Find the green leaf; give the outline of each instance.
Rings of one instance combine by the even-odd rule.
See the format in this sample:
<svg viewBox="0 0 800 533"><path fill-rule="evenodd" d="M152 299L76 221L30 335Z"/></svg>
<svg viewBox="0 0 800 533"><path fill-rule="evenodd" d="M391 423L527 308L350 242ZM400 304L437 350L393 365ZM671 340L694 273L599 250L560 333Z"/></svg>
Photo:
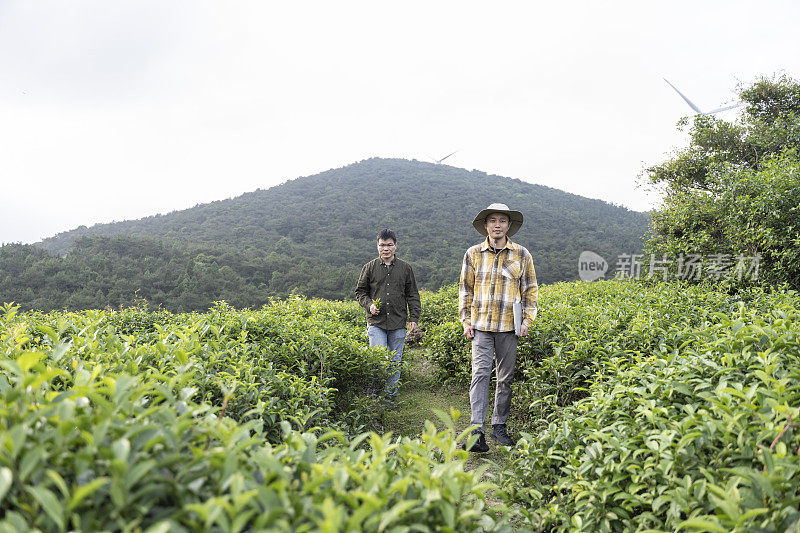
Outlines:
<svg viewBox="0 0 800 533"><path fill-rule="evenodd" d="M32 472L41 464L42 465L47 453L44 445L40 445L35 448L26 452L23 456L20 461L18 472L19 478L24 481L27 481Z"/></svg>
<svg viewBox="0 0 800 533"><path fill-rule="evenodd" d="M27 429L23 424L19 424L12 427L10 431L8 431L11 437L11 442L12 446L10 452L11 458L16 459L17 457L24 448L25 443L27 439Z"/></svg>
<svg viewBox="0 0 800 533"><path fill-rule="evenodd" d="M58 342L55 346L51 355L52 362L59 362L65 353L69 350L72 345L72 341L64 342Z"/></svg>
<svg viewBox="0 0 800 533"><path fill-rule="evenodd" d="M69 490L64 480L60 474L54 470L48 469L45 474L54 482L56 486L60 491L64 498L69 498Z"/></svg>
<svg viewBox="0 0 800 533"><path fill-rule="evenodd" d="M717 533L726 533L730 530L721 526L718 522L696 517L681 522L678 526L678 529L690 529L698 531L703 531Z"/></svg>
<svg viewBox="0 0 800 533"><path fill-rule="evenodd" d="M149 459L144 461L138 462L128 471L124 481L126 487L130 490L136 482L137 483L144 475L153 470L154 466L157 464L155 460Z"/></svg>
<svg viewBox="0 0 800 533"><path fill-rule="evenodd" d="M763 508L758 508L754 509L751 509L741 515L741 516L736 523L737 527L740 527L744 525L753 518L769 513L771 509Z"/></svg>
<svg viewBox="0 0 800 533"><path fill-rule="evenodd" d="M28 371L39 361L43 354L40 352L27 351L29 352L25 352L16 360L21 369L26 372Z"/></svg>
<svg viewBox="0 0 800 533"><path fill-rule="evenodd" d="M449 414L438 408L431 409L438 419L442 421L442 422L450 431L455 432L455 426L454 422L453 417Z"/></svg>
<svg viewBox="0 0 800 533"><path fill-rule="evenodd" d="M35 328L38 331L45 334L50 340L53 345L54 345L58 342L59 338L56 332L50 327L44 324L37 324Z"/></svg>
<svg viewBox="0 0 800 533"><path fill-rule="evenodd" d="M34 486L32 487L26 487L26 489L36 500L44 510L48 517L56 523L60 529L64 530L64 521L63 510L57 498L48 488Z"/></svg>
<svg viewBox="0 0 800 533"><path fill-rule="evenodd" d="M97 478L84 485L79 486L74 488L68 506L68 511L73 511L75 507L79 505L83 500L95 492L109 482L109 478L105 477Z"/></svg>
<svg viewBox="0 0 800 533"><path fill-rule="evenodd" d="M10 511L5 513L4 521L0 523L0 525L5 525L5 523L9 524L11 528L3 531L15 532L26 531L30 530L30 526L28 522L19 512L14 511Z"/></svg>
<svg viewBox="0 0 800 533"><path fill-rule="evenodd" d="M13 475L11 470L7 467L2 467L0 470L0 504L9 490L12 484L13 480Z"/></svg>
<svg viewBox="0 0 800 533"><path fill-rule="evenodd" d="M115 458L121 461L127 462L131 447L129 439L122 437L124 438L119 439L112 444L112 451Z"/></svg>
<svg viewBox="0 0 800 533"><path fill-rule="evenodd" d="M387 526L394 523L405 512L421 502L418 500L401 500L390 509L383 513L382 519L378 527L379 532L385 530Z"/></svg>
<svg viewBox="0 0 800 533"><path fill-rule="evenodd" d="M175 523L171 521L166 521L166 520L157 523L149 527L144 533L168 533L172 531L181 531L182 528Z"/></svg>

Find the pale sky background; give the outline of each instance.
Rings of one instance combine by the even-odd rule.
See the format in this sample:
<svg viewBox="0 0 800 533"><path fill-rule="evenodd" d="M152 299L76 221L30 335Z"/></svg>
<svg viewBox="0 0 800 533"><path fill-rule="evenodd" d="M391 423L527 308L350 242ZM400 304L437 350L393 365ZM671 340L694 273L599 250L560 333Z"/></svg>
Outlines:
<svg viewBox="0 0 800 533"><path fill-rule="evenodd" d="M568 1L556 2L332 1L320 2L120 0L0 0L0 242L32 242L83 225L139 218L238 195L376 156L428 160L459 150L445 163L542 184L642 211L657 206L659 197L637 186L641 172L688 142L675 123L692 110L663 80L665 76L704 111L735 101L737 84L780 73L800 79L800 1ZM721 118L735 119L737 111L728 111Z"/></svg>

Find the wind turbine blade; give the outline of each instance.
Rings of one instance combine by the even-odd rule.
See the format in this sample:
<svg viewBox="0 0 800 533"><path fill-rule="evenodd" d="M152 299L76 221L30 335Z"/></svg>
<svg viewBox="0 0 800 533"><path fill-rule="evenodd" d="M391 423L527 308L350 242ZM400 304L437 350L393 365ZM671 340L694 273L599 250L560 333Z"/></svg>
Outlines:
<svg viewBox="0 0 800 533"><path fill-rule="evenodd" d="M744 103L738 103L736 104L716 109L703 114L708 115L709 115L717 113L723 111L739 107L744 105Z"/></svg>
<svg viewBox="0 0 800 533"><path fill-rule="evenodd" d="M662 78L682 97L695 112L699 114L705 114L694 104L682 93L673 85L665 78Z"/></svg>
<svg viewBox="0 0 800 533"><path fill-rule="evenodd" d="M439 160L438 161L440 164L443 161L458 152L456 151L455 151L451 153Z"/></svg>

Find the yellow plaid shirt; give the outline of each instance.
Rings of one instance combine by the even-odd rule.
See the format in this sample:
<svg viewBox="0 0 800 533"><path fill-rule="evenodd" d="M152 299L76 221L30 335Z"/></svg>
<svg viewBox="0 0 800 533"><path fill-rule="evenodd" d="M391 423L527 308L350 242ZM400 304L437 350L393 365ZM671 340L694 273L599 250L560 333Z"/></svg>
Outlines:
<svg viewBox="0 0 800 533"><path fill-rule="evenodd" d="M526 248L507 239L506 246L495 253L487 238L484 242L468 249L463 260L459 286L459 317L463 325L482 331L501 332L514 331L514 324L512 306L519 296L524 310L523 323L530 327L535 317L538 295L538 286L532 256Z"/></svg>

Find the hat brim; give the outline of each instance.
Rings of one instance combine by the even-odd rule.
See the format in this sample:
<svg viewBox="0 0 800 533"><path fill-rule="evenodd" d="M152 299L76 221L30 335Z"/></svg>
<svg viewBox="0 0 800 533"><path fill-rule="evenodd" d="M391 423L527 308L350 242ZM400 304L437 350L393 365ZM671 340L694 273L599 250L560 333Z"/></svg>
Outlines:
<svg viewBox="0 0 800 533"><path fill-rule="evenodd" d="M484 209L477 215L473 221L473 225L478 232L479 233L484 236L488 236L485 225L485 220L488 215L492 213L501 213L507 215L510 220L510 226L506 236L511 237L521 228L524 219L522 213L518 211L497 209Z"/></svg>

